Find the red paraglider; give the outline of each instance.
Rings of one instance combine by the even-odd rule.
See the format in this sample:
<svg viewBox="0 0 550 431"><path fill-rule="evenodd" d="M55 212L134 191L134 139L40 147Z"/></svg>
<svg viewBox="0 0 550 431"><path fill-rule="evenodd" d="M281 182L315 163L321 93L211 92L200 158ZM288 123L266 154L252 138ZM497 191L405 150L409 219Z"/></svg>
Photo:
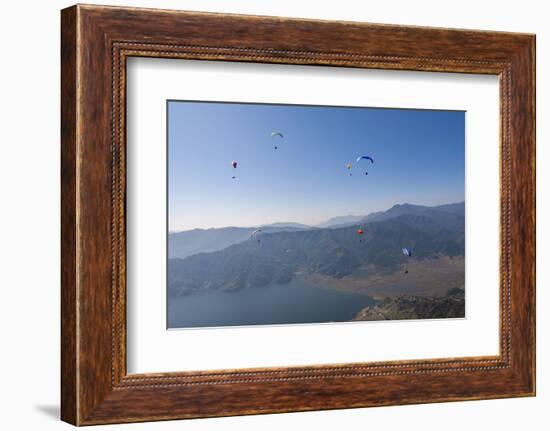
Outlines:
<svg viewBox="0 0 550 431"><path fill-rule="evenodd" d="M359 242L362 242L362 239L361 238L364 233L364 230L362 229L357 229L357 235L359 235Z"/></svg>

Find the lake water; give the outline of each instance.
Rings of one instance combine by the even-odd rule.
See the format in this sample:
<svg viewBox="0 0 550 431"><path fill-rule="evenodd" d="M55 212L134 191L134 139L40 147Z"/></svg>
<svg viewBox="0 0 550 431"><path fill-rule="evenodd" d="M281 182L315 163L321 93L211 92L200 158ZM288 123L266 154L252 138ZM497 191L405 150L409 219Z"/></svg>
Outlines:
<svg viewBox="0 0 550 431"><path fill-rule="evenodd" d="M374 303L369 296L314 286L300 279L295 279L285 285L273 285L265 287L246 288L231 292L212 289L190 295L168 298L168 328L208 327L273 324L316 323L349 321L363 308Z"/></svg>

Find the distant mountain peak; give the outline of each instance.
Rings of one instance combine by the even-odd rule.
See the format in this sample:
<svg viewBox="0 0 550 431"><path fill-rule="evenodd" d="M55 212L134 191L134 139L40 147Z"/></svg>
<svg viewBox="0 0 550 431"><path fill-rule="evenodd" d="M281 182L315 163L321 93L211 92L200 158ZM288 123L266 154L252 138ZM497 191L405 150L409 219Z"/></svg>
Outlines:
<svg viewBox="0 0 550 431"><path fill-rule="evenodd" d="M294 222L277 222L269 224L264 224L259 226L257 226L261 228L266 227L285 227L302 228L307 229L311 228L311 226L300 223Z"/></svg>
<svg viewBox="0 0 550 431"><path fill-rule="evenodd" d="M434 206L415 205L409 203L397 204L385 211L376 212L370 214L363 219L361 223L383 221L391 219L407 217L421 217L430 221L430 223L434 223L440 226L464 226L464 213L465 205L463 201L457 203Z"/></svg>
<svg viewBox="0 0 550 431"><path fill-rule="evenodd" d="M339 216L333 217L322 223L316 226L322 228L326 228L343 227L347 225L352 225L363 219L364 216L350 215L346 215L344 216Z"/></svg>

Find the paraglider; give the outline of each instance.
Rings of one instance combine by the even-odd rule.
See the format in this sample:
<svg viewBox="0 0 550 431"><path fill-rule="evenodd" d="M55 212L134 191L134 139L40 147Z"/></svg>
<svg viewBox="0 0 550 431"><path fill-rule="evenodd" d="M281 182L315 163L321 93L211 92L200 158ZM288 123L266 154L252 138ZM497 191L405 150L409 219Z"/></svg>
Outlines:
<svg viewBox="0 0 550 431"><path fill-rule="evenodd" d="M410 257L412 257L412 249L404 248L402 248L402 253L407 256ZM410 273L409 272L407 268L404 272L406 274Z"/></svg>
<svg viewBox="0 0 550 431"><path fill-rule="evenodd" d="M235 169L237 168L237 161L232 161L231 164L234 170ZM237 177L234 175L233 174L232 179L234 179Z"/></svg>
<svg viewBox="0 0 550 431"><path fill-rule="evenodd" d="M374 161L371 156L366 155L361 156L357 157L356 162L359 163L362 159L369 160L372 162L370 163L374 163Z"/></svg>
<svg viewBox="0 0 550 431"><path fill-rule="evenodd" d="M346 170L347 168L349 172L349 176L352 176L352 172L351 171L352 167L352 163L347 163L346 166Z"/></svg>
<svg viewBox="0 0 550 431"><path fill-rule="evenodd" d="M370 160L371 163L374 164L374 162L373 158L367 155L363 155L358 157L357 156L356 162L358 163L362 160ZM368 171L365 171L365 175L368 175Z"/></svg>
<svg viewBox="0 0 550 431"><path fill-rule="evenodd" d="M281 132L275 132L275 131L271 133L271 138L273 138L277 137L281 139L285 138ZM277 150L278 148L278 146L276 145L274 145L274 149Z"/></svg>
<svg viewBox="0 0 550 431"><path fill-rule="evenodd" d="M358 235L360 239L359 238L359 242L362 242L362 235L364 234L364 230L360 228L361 229L357 229L357 235Z"/></svg>
<svg viewBox="0 0 550 431"><path fill-rule="evenodd" d="M261 229L257 229L253 231L250 236L250 239L253 239L257 234L262 232L262 230ZM258 237L257 241L260 242L260 240Z"/></svg>

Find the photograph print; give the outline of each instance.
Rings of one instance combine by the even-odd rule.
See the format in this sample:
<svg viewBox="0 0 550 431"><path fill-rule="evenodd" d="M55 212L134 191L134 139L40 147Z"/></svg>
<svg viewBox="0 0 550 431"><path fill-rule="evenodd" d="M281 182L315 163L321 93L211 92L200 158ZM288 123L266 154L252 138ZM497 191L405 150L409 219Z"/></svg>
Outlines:
<svg viewBox="0 0 550 431"><path fill-rule="evenodd" d="M465 318L465 111L168 100L167 105L168 186L167 255L167 329L376 321Z"/></svg>

